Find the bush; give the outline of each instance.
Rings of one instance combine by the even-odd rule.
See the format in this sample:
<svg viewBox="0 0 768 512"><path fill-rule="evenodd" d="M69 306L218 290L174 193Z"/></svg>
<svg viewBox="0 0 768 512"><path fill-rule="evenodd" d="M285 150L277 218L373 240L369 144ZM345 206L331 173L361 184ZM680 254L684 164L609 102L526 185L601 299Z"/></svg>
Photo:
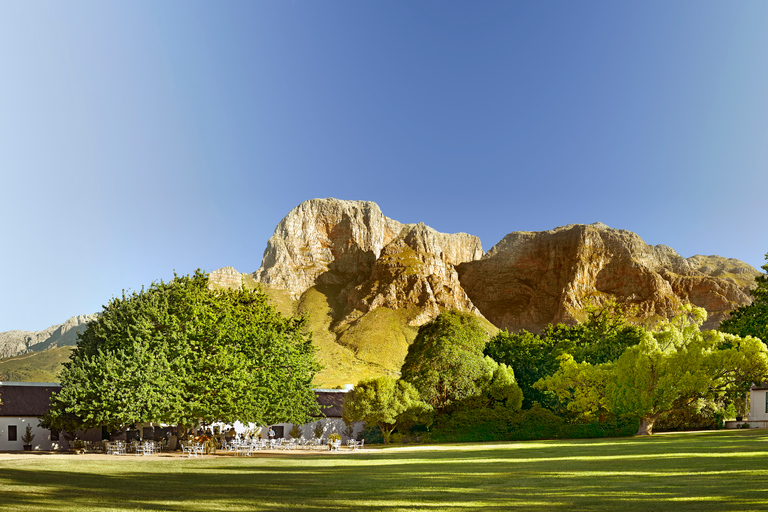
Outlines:
<svg viewBox="0 0 768 512"><path fill-rule="evenodd" d="M379 427L375 425L366 425L362 431L358 434L357 439L359 441L364 439L366 442L366 444L379 444L383 443L383 436Z"/></svg>
<svg viewBox="0 0 768 512"><path fill-rule="evenodd" d="M639 419L635 418L616 418L608 421L592 423L572 424L565 425L561 432L561 437L570 439L593 438L618 437L629 437L634 435L639 429Z"/></svg>
<svg viewBox="0 0 768 512"><path fill-rule="evenodd" d="M634 435L639 426L639 419L623 419L619 418L597 423L566 423L564 419L539 405L534 405L531 409L520 412L499 408L475 409L462 409L440 418L430 433L429 439L436 442L473 442L526 440L568 438L585 438L624 437Z"/></svg>
<svg viewBox="0 0 768 512"><path fill-rule="evenodd" d="M693 404L662 414L654 424L654 431L675 431L698 430L710 430L722 428L725 412L710 402L701 403L695 402Z"/></svg>
<svg viewBox="0 0 768 512"><path fill-rule="evenodd" d="M523 412L501 407L497 408L461 409L440 418L431 432L430 438L437 442L474 442L555 438L559 436L560 430L564 422L562 418L537 405L532 408Z"/></svg>

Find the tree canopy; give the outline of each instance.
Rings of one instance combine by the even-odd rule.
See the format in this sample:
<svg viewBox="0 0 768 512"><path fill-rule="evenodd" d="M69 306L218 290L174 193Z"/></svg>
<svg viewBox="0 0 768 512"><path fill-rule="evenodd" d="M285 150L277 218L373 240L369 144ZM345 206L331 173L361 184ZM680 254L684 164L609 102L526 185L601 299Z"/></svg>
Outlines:
<svg viewBox="0 0 768 512"><path fill-rule="evenodd" d="M556 410L557 399L553 400L553 392L547 388L534 386L539 380L554 374L560 365L560 357L569 354L574 365L581 363L600 364L617 359L627 347L637 344L645 331L642 327L630 324L626 318L634 312L611 300L601 306L589 305L585 308L586 318L584 322L576 325L549 325L539 334L533 334L523 330L518 333L500 332L487 343L484 353L500 363L505 363L513 369L515 378L523 392L523 408L528 409L537 403Z"/></svg>
<svg viewBox="0 0 768 512"><path fill-rule="evenodd" d="M387 376L378 378L362 381L351 391L346 394L343 406L343 416L346 422L361 421L379 426L386 444L392 433L403 422L410 424L420 421L432 408L420 399L417 391L410 383Z"/></svg>
<svg viewBox="0 0 768 512"><path fill-rule="evenodd" d="M414 342L410 346L401 370L402 379L413 384L418 391L422 399L439 412L452 402L480 394L480 385L484 376L488 374L489 366L482 352L489 337L474 315L450 310L441 313L436 319L420 327Z"/></svg>
<svg viewBox="0 0 768 512"><path fill-rule="evenodd" d="M617 415L640 417L641 423L638 434L651 434L654 423L662 413L688 405L701 398L710 398L738 391L746 391L750 383L762 381L768 374L768 350L758 339L750 337L743 338L714 331L701 331L700 327L706 317L704 309L684 305L680 315L659 325L657 331L646 331L639 343L626 349L615 362L593 365L586 363L576 364L571 357L562 357L560 369L552 376L544 379L535 386L556 392L560 399L568 403L568 408L587 416L607 410Z"/></svg>
<svg viewBox="0 0 768 512"><path fill-rule="evenodd" d="M721 323L719 330L740 336L752 336L760 338L764 343L768 344L768 263L760 267L766 272L755 277L756 287L750 291L754 301L748 305L742 306L731 312L730 317ZM768 252L765 259L768 260Z"/></svg>
<svg viewBox="0 0 768 512"><path fill-rule="evenodd" d="M283 318L261 290L209 290L207 274L199 270L192 276L176 276L169 282L153 283L148 289L114 298L104 308L98 320L89 324L61 373L62 390L51 399L51 409L44 419L44 425L64 430L103 426L114 432L141 421L192 426L199 421L238 421L266 424L281 421L305 424L318 409L311 383L318 369L310 336L304 332L305 318Z"/></svg>

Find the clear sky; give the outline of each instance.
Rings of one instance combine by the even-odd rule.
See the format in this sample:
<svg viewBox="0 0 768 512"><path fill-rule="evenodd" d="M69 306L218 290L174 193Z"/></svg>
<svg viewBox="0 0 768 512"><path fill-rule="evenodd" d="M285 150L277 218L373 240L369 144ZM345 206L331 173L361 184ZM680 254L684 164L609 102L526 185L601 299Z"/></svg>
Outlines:
<svg viewBox="0 0 768 512"><path fill-rule="evenodd" d="M179 273L233 266L243 273L256 270L275 225L301 201L318 197L376 201L386 215L401 222L422 222L442 232L466 232L479 236L486 251L510 231L551 229L564 224L598 222L638 233L647 243L670 245L682 255L711 254L737 258L759 268L768 249L768 1L462 1L152 1L0 1L0 266L4 274L0 299L0 330L40 330L77 314L97 312L112 297Z"/></svg>

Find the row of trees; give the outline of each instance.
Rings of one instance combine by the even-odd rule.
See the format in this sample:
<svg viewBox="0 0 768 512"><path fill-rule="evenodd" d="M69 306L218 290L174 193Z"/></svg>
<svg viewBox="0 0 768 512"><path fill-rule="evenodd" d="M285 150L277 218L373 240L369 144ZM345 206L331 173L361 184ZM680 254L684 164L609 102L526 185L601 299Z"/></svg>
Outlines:
<svg viewBox="0 0 768 512"><path fill-rule="evenodd" d="M305 318L285 318L271 304L267 296L259 290L209 290L207 274L199 270L192 276L176 276L169 282L153 283L149 288L113 299L104 308L98 320L87 325L61 374L62 390L53 396L50 411L43 419L43 426L68 432L95 427L105 427L112 432L118 432L133 424L151 422L177 425L184 429L205 421L270 423L279 422L307 423L319 412L311 382L319 369L310 335L305 332Z"/></svg>
<svg viewBox="0 0 768 512"><path fill-rule="evenodd" d="M691 305L684 306L676 317L651 326L632 324L633 311L610 301L600 307L588 307L585 322L575 325L550 325L539 334L502 332L490 338L473 315L448 310L421 328L407 355L399 380L388 377L361 382L346 398L344 412L347 421L360 420L380 426L386 443L394 429L405 430L419 424L439 430L465 421L467 429L478 423L478 417L488 422L515 423L523 412L543 407L568 423L600 422L613 418L633 418L641 420L637 434L652 434L655 422L663 415L712 403L723 405L742 399L752 384L768 379L768 350L758 336L768 336L768 276L759 275L752 305L737 309L719 330L701 330L707 312Z"/></svg>

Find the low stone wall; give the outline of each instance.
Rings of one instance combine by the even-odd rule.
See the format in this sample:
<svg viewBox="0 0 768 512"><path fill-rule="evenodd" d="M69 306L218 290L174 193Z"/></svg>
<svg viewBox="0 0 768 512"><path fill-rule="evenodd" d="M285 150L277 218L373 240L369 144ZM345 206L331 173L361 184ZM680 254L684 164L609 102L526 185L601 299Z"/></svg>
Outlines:
<svg viewBox="0 0 768 512"><path fill-rule="evenodd" d="M724 428L729 429L735 429L744 428L741 426L748 423L748 428L768 428L768 421L764 420L748 420L744 421L724 421Z"/></svg>

